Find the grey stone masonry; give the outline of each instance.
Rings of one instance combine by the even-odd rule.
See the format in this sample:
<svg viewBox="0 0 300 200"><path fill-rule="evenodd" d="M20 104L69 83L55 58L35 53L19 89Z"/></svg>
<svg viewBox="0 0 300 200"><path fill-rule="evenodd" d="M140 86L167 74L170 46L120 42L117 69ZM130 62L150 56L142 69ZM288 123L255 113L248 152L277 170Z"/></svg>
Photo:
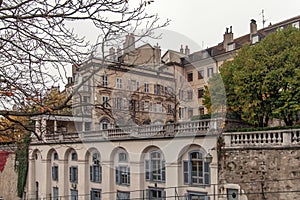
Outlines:
<svg viewBox="0 0 300 200"><path fill-rule="evenodd" d="M275 131L236 133L225 133L224 136L225 145L222 150L223 151L219 160L219 190L224 192L224 188L229 188L228 185L238 185L243 195L246 195L248 200L300 200L300 157L299 130L285 130L283 131Z"/></svg>

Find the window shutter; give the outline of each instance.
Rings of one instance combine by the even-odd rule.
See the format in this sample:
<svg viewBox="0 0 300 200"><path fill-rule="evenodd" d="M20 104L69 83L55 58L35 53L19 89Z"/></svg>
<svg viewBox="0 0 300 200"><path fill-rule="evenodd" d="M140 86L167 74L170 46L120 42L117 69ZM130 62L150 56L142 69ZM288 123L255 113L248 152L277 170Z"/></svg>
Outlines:
<svg viewBox="0 0 300 200"><path fill-rule="evenodd" d="M128 185L130 185L130 167L128 167L127 170L128 175L127 176L128 181Z"/></svg>
<svg viewBox="0 0 300 200"><path fill-rule="evenodd" d="M103 166L99 165L99 181L101 184L102 180L102 167Z"/></svg>
<svg viewBox="0 0 300 200"><path fill-rule="evenodd" d="M94 182L92 181L94 181L93 178L93 166L90 166L90 181Z"/></svg>
<svg viewBox="0 0 300 200"><path fill-rule="evenodd" d="M77 167L73 168L75 169L75 181L77 184L78 180L78 168Z"/></svg>
<svg viewBox="0 0 300 200"><path fill-rule="evenodd" d="M184 161L183 162L183 170L184 184L190 184L190 162L186 160Z"/></svg>
<svg viewBox="0 0 300 200"><path fill-rule="evenodd" d="M91 190L90 193L90 199L93 200L94 200L93 194L93 190Z"/></svg>
<svg viewBox="0 0 300 200"><path fill-rule="evenodd" d="M148 188L146 191L146 200L150 200L150 190Z"/></svg>
<svg viewBox="0 0 300 200"><path fill-rule="evenodd" d="M145 178L146 180L150 180L150 164L149 160L145 160Z"/></svg>
<svg viewBox="0 0 300 200"><path fill-rule="evenodd" d="M162 164L162 170L161 171L162 175L161 173L162 178L162 182L165 182L166 178L166 173L165 162L163 159Z"/></svg>
<svg viewBox="0 0 300 200"><path fill-rule="evenodd" d="M69 169L69 178L70 182L73 182L72 178L73 176L73 171L71 166Z"/></svg>
<svg viewBox="0 0 300 200"><path fill-rule="evenodd" d="M55 177L54 166L52 166L52 180L55 180Z"/></svg>
<svg viewBox="0 0 300 200"><path fill-rule="evenodd" d="M210 183L210 170L209 163L208 162L204 162L204 184L209 185Z"/></svg>
<svg viewBox="0 0 300 200"><path fill-rule="evenodd" d="M162 199L165 200L166 200L166 191L162 191L162 196L163 194Z"/></svg>
<svg viewBox="0 0 300 200"><path fill-rule="evenodd" d="M116 179L116 184L120 184L120 172L119 167L116 167L115 171Z"/></svg>

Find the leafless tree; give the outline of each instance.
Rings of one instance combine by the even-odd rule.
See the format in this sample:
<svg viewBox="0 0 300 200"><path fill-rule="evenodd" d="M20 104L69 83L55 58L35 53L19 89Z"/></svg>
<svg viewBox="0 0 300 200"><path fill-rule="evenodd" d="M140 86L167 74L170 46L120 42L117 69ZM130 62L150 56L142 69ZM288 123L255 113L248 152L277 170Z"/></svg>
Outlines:
<svg viewBox="0 0 300 200"><path fill-rule="evenodd" d="M70 106L69 102L76 90L83 85L77 85L69 95L57 105L50 107L44 104L43 98L52 87L59 82L66 80L67 72L71 65L78 65L95 53L96 49L100 50L104 62L108 48L122 43L123 37L129 33L135 32L136 36L141 38L151 36L154 30L167 25L168 21L164 22L160 24L158 16L147 14L146 9L152 1L142 0L135 6L133 2L126 0L58 0L53 1L41 0L5 0L0 2L0 94L1 98L0 105L0 115L4 118L10 119L13 115L15 122L22 124L16 117L21 116L31 116L44 114L48 114L54 111L60 110ZM96 44L90 44L84 37L80 37L72 28L81 22L91 24L91 31L97 31L99 34ZM34 104L43 109L29 109ZM94 76L92 72L90 76ZM12 109L14 105L16 109Z"/></svg>

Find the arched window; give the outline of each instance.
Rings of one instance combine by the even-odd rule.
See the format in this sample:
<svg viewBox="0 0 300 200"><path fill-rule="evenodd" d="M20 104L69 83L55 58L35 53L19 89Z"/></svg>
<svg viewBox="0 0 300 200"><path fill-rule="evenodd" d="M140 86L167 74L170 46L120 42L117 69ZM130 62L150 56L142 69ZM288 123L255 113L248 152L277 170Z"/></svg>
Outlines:
<svg viewBox="0 0 300 200"><path fill-rule="evenodd" d="M100 154L97 152L93 152L95 153L92 153L91 157L90 174L90 181L93 182L97 183L101 183L102 177L102 168L100 160Z"/></svg>
<svg viewBox="0 0 300 200"><path fill-rule="evenodd" d="M100 130L105 130L110 128L110 123L109 119L105 118L103 118L100 122Z"/></svg>
<svg viewBox="0 0 300 200"><path fill-rule="evenodd" d="M75 151L71 153L71 160L73 161L77 161L78 159L77 153Z"/></svg>
<svg viewBox="0 0 300 200"><path fill-rule="evenodd" d="M145 160L145 168L146 172L145 175L146 180L156 182L165 182L165 161L161 152L157 150L155 151L149 152L149 160Z"/></svg>
<svg viewBox="0 0 300 200"><path fill-rule="evenodd" d="M210 181L210 170L209 163L204 161L203 153L200 151L192 151L190 152L189 153L189 160L184 160L183 163L183 168L184 184L195 185L208 185Z"/></svg>
<svg viewBox="0 0 300 200"><path fill-rule="evenodd" d="M53 154L53 160L58 160L59 159L58 154L59 153L55 152Z"/></svg>
<svg viewBox="0 0 300 200"><path fill-rule="evenodd" d="M115 170L116 180L116 184L119 185L130 185L130 168L128 164L128 156L127 152L123 149L121 149L116 153L118 154L117 157L118 157L117 159L118 163Z"/></svg>

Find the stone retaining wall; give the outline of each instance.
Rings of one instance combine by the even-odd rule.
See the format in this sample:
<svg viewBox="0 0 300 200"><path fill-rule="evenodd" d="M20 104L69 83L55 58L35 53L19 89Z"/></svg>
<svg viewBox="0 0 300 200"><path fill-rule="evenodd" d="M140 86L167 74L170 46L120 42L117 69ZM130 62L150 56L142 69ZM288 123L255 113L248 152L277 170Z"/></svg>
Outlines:
<svg viewBox="0 0 300 200"><path fill-rule="evenodd" d="M238 184L249 200L300 200L300 147L299 147L283 148L265 148L247 149L243 148L235 149L224 149L224 155L219 163L219 189L220 191L224 190L224 186L231 184Z"/></svg>

